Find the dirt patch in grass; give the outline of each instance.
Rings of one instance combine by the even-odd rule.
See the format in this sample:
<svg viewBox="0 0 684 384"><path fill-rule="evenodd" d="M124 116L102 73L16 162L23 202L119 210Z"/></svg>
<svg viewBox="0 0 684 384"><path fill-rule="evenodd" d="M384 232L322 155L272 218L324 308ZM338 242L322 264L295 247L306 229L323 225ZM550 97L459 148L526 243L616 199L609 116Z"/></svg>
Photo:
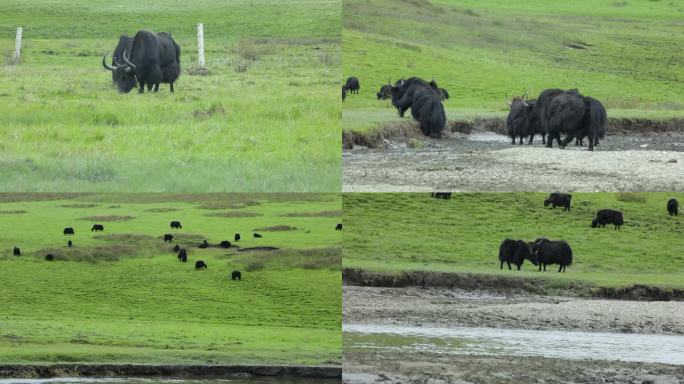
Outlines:
<svg viewBox="0 0 684 384"><path fill-rule="evenodd" d="M66 208L92 208L100 206L98 205L100 204L84 203L79 203L75 204L64 204L59 206L59 207Z"/></svg>
<svg viewBox="0 0 684 384"><path fill-rule="evenodd" d="M114 241L124 243L136 243L154 241L158 238L149 235L133 234L102 234L92 237L95 239L107 241Z"/></svg>
<svg viewBox="0 0 684 384"><path fill-rule="evenodd" d="M284 225L275 225L277 226L272 226L257 228L254 229L254 231L269 231L273 232L286 231L294 231L298 229L298 228L292 226Z"/></svg>
<svg viewBox="0 0 684 384"><path fill-rule="evenodd" d="M328 247L326 248L302 249L273 249L267 252L259 252L250 253L248 257L239 257L232 261L244 264L245 270L250 271L261 270L267 268L279 268L326 269L339 270L341 263L341 247ZM259 251L255 248L262 248L261 251L271 247L256 247L252 250ZM243 252L248 249L239 249Z"/></svg>
<svg viewBox="0 0 684 384"><path fill-rule="evenodd" d="M137 255L141 249L135 245L127 244L112 244L108 245L87 247L81 247L77 246L71 247L52 247L44 248L36 252L37 257L44 259L46 255L50 254L54 257L54 261L69 261L86 262L117 261L122 257L128 257Z"/></svg>
<svg viewBox="0 0 684 384"><path fill-rule="evenodd" d="M145 212L160 213L177 211L181 210L177 208L165 207L162 207L158 208L151 208L143 210Z"/></svg>
<svg viewBox="0 0 684 384"><path fill-rule="evenodd" d="M646 203L646 197L643 195L638 193L628 192L622 192L617 194L617 200L625 202Z"/></svg>
<svg viewBox="0 0 684 384"><path fill-rule="evenodd" d="M28 212L24 210L0 210L0 215L6 215L19 214L23 214Z"/></svg>
<svg viewBox="0 0 684 384"><path fill-rule="evenodd" d="M204 214L204 216L213 217L254 217L263 216L263 214L254 212L242 211L225 211L223 212L218 212L208 213Z"/></svg>
<svg viewBox="0 0 684 384"><path fill-rule="evenodd" d="M279 215L279 216L284 217L338 217L342 215L342 211L338 210L328 210L330 211L307 212L292 212Z"/></svg>
<svg viewBox="0 0 684 384"><path fill-rule="evenodd" d="M134 219L136 217L130 216L109 215L107 216L94 216L82 217L77 220L92 221L112 222L117 221L129 221Z"/></svg>
<svg viewBox="0 0 684 384"><path fill-rule="evenodd" d="M598 287L586 282L572 281L557 281L540 278L512 277L496 275L461 273L432 272L426 271L377 272L358 269L344 268L342 274L345 284L378 287L406 287L410 286L429 287L443 287L470 290L484 289L500 292L528 292L545 295L556 295L606 298L626 300L642 300L657 301L684 300L684 290L640 285L618 288Z"/></svg>
<svg viewBox="0 0 684 384"><path fill-rule="evenodd" d="M83 193L32 193L0 193L0 202L11 202L34 201L68 200L78 198L89 194Z"/></svg>
<svg viewBox="0 0 684 384"><path fill-rule="evenodd" d="M208 109L204 110L197 110L193 111L193 115L196 119L203 120L211 118L217 116L222 118L226 118L226 111L224 107L219 103L213 103Z"/></svg>
<svg viewBox="0 0 684 384"><path fill-rule="evenodd" d="M212 74L212 73L208 68L202 67L192 67L194 68L190 68L187 70L187 74L193 76L208 76Z"/></svg>
<svg viewBox="0 0 684 384"><path fill-rule="evenodd" d="M240 252L247 252L266 251L272 251L279 250L279 248L268 246L261 246L259 247L253 247L241 248L237 250Z"/></svg>

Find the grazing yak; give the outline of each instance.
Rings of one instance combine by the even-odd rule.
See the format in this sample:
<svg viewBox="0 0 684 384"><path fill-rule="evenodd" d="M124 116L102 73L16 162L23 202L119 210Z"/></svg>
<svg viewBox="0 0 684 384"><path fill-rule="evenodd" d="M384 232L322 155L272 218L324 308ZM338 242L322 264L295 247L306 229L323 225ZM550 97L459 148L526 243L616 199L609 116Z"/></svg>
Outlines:
<svg viewBox="0 0 684 384"><path fill-rule="evenodd" d="M613 224L615 230L618 230L624 223L623 215L622 212L609 209L602 209L597 212L595 217L592 221L591 227L594 228L601 227L605 227L606 224Z"/></svg>
<svg viewBox="0 0 684 384"><path fill-rule="evenodd" d="M131 44L130 50L125 50L122 56L122 62L116 62L112 65L106 64L106 53L103 57L102 63L105 68L113 72L113 77L120 93L129 93L138 83L139 93L143 93L146 85L149 92L154 86L154 92L158 91L160 83L170 83L170 92L174 92L173 84L178 78L181 72L180 63L180 48L169 33L155 33L142 30L135 35Z"/></svg>
<svg viewBox="0 0 684 384"><path fill-rule="evenodd" d="M349 93L354 94L354 93L358 94L359 92L360 86L359 79L356 77L352 76L347 79L344 86L343 85L343 90L346 89Z"/></svg>
<svg viewBox="0 0 684 384"><path fill-rule="evenodd" d="M13 250L13 255L16 256L21 256L21 252L20 248L16 247L14 247Z"/></svg>
<svg viewBox="0 0 684 384"><path fill-rule="evenodd" d="M533 255L528 244L522 240L505 239L501 244L499 250L500 269L503 269L504 262L508 265L508 269L511 270L511 262L517 267L518 271L526 258L536 266L538 263L537 257Z"/></svg>
<svg viewBox="0 0 684 384"><path fill-rule="evenodd" d="M239 242L241 237L240 238L240 234L239 233L235 233L234 237L234 241L237 242Z"/></svg>
<svg viewBox="0 0 684 384"><path fill-rule="evenodd" d="M180 249L179 253L178 253L177 257L180 261L184 263L187 262L187 253L185 249Z"/></svg>
<svg viewBox="0 0 684 384"><path fill-rule="evenodd" d="M677 216L678 214L678 201L674 198L673 198L669 200L667 204L667 210L670 216Z"/></svg>
<svg viewBox="0 0 684 384"><path fill-rule="evenodd" d="M208 241L204 240L198 245L198 248L200 248L204 249L209 247Z"/></svg>
<svg viewBox="0 0 684 384"><path fill-rule="evenodd" d="M262 235L258 233L254 233L253 236L255 238L260 238L264 237Z"/></svg>
<svg viewBox="0 0 684 384"><path fill-rule="evenodd" d="M551 193L548 198L544 200L544 207L551 205L554 210L557 206L564 207L564 211L569 211L571 203L572 195L568 194L560 193Z"/></svg>
<svg viewBox="0 0 684 384"><path fill-rule="evenodd" d="M100 224L94 224L91 229L91 232L96 231L100 231L100 232L104 231L104 226Z"/></svg>
<svg viewBox="0 0 684 384"><path fill-rule="evenodd" d="M45 260L49 261L53 261L54 260L54 256L52 254L48 254L45 256Z"/></svg>
<svg viewBox="0 0 684 384"><path fill-rule="evenodd" d="M229 241L225 240L220 242L220 247L225 248L230 248L232 244Z"/></svg>
<svg viewBox="0 0 684 384"><path fill-rule="evenodd" d="M207 265L204 261L200 260L195 263L195 270L207 269Z"/></svg>
<svg viewBox="0 0 684 384"><path fill-rule="evenodd" d="M403 117L406 110L410 108L413 118L420 123L420 129L424 135L436 138L441 137L442 132L446 126L447 121L444 109L438 91L422 79L415 77L405 80L400 80L391 88L392 96L392 103L397 109L400 116Z"/></svg>
<svg viewBox="0 0 684 384"><path fill-rule="evenodd" d="M605 136L605 128L607 121L606 110L598 100L581 95L578 90L547 89L542 91L534 105L534 109L539 117L542 126L547 135L546 147L552 147L554 138L557 142L559 147L563 148L576 137L589 137L589 150L593 151L597 137ZM561 140L560 134L566 134L565 140Z"/></svg>
<svg viewBox="0 0 684 384"><path fill-rule="evenodd" d="M234 270L231 274L231 278L232 280L236 280L241 281L241 272L236 270Z"/></svg>
<svg viewBox="0 0 684 384"><path fill-rule="evenodd" d="M392 86L391 81L388 81L388 84L382 85L379 92L375 94L378 100L383 100L390 99L391 97L391 92Z"/></svg>
<svg viewBox="0 0 684 384"><path fill-rule="evenodd" d="M539 265L538 271L546 270L546 265L558 264L559 266L558 272L565 272L566 266L571 265L572 263L573 255L572 250L568 243L564 241L553 241L543 238L538 239L532 244L531 249L533 256L537 258Z"/></svg>
<svg viewBox="0 0 684 384"><path fill-rule="evenodd" d="M67 227L63 229L63 234L66 235L75 235L74 229L71 227Z"/></svg>
<svg viewBox="0 0 684 384"><path fill-rule="evenodd" d="M165 234L164 237L164 241L167 242L172 242L172 241L174 237L172 234Z"/></svg>
<svg viewBox="0 0 684 384"><path fill-rule="evenodd" d="M443 199L450 199L452 194L452 192L433 192L431 195L432 198Z"/></svg>
<svg viewBox="0 0 684 384"><path fill-rule="evenodd" d="M342 227L343 227L342 223L338 223L335 227L335 230L338 231L342 231Z"/></svg>
<svg viewBox="0 0 684 384"><path fill-rule="evenodd" d="M68 247L72 247L73 244L71 240L68 240L67 245Z"/></svg>
<svg viewBox="0 0 684 384"><path fill-rule="evenodd" d="M182 226L180 222L178 221L171 221L170 223L170 227L173 229L182 229Z"/></svg>
<svg viewBox="0 0 684 384"><path fill-rule="evenodd" d="M133 38L127 35L121 35L118 43L114 50L111 62L111 67L114 68L120 66L122 66L124 62L123 58L124 52L131 52ZM120 81L124 81L124 83L129 80L121 78L125 75L125 71L120 71L112 70L112 79L113 83L117 83ZM135 85L135 79L133 79L132 84L129 88L133 88Z"/></svg>
<svg viewBox="0 0 684 384"><path fill-rule="evenodd" d="M538 115L534 108L536 100L527 100L527 93L520 97L515 97L511 100L505 100L509 106L509 113L506 122L508 135L512 140L512 145L516 144L516 138L519 138L519 145L523 145L523 138L529 136L528 145L533 144L534 136L539 133L542 137L542 144L546 143L545 137L545 132L540 123Z"/></svg>
<svg viewBox="0 0 684 384"><path fill-rule="evenodd" d="M173 248L173 252L178 252L180 251L180 247L177 243Z"/></svg>

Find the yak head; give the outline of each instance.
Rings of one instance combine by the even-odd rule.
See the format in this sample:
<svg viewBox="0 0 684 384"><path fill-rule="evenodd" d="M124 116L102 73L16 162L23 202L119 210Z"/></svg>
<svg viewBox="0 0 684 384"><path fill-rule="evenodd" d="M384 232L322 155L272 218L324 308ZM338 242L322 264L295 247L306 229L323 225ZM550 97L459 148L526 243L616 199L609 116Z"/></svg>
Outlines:
<svg viewBox="0 0 684 384"><path fill-rule="evenodd" d="M599 224L598 219L593 219L595 220L592 220L591 226L592 228L596 228Z"/></svg>
<svg viewBox="0 0 684 384"><path fill-rule="evenodd" d="M115 60L115 65L108 65L106 62L106 53L103 57L102 63L105 68L113 72L113 78L120 93L129 93L136 85L135 65L129 61L125 51L124 52L123 58L125 62L124 65Z"/></svg>
<svg viewBox="0 0 684 384"><path fill-rule="evenodd" d="M539 262L537 254L534 252L532 247L533 245L522 240L518 240L518 251L522 259L526 259L533 263L536 266Z"/></svg>
<svg viewBox="0 0 684 384"><path fill-rule="evenodd" d="M516 96L509 100L507 94L506 95L506 102L510 109L513 110L514 108L518 108L523 107L529 110L533 109L531 104L527 102L528 97L526 91L524 91L522 96Z"/></svg>
<svg viewBox="0 0 684 384"><path fill-rule="evenodd" d="M545 207L549 205L550 204L550 200L548 198L544 200L544 205Z"/></svg>

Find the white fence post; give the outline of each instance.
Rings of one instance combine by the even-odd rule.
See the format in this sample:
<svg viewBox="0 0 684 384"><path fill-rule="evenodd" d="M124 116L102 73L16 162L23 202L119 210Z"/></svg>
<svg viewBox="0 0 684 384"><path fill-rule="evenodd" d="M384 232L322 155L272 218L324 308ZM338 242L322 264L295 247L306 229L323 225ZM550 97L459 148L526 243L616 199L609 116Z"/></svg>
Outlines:
<svg viewBox="0 0 684 384"><path fill-rule="evenodd" d="M14 60L14 64L18 64L20 59L21 43L22 35L22 31L23 31L22 27L18 27L17 30L16 35L16 39L14 57L13 62Z"/></svg>
<svg viewBox="0 0 684 384"><path fill-rule="evenodd" d="M200 67L204 67L205 63L204 48L203 25L203 24L198 22L197 26L198 48L198 63Z"/></svg>

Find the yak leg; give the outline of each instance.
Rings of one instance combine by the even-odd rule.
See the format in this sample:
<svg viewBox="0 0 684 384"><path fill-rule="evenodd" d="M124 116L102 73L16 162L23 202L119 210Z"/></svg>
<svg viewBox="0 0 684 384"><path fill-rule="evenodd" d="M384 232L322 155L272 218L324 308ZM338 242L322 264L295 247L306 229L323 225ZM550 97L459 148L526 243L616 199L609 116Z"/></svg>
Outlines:
<svg viewBox="0 0 684 384"><path fill-rule="evenodd" d="M562 146L564 147L575 138L575 135L573 134L568 134L564 140Z"/></svg>
<svg viewBox="0 0 684 384"><path fill-rule="evenodd" d="M144 93L144 89L145 85L143 82L140 82L139 89L139 93Z"/></svg>
<svg viewBox="0 0 684 384"><path fill-rule="evenodd" d="M170 84L170 91L173 93L174 92L173 83L172 81Z"/></svg>
<svg viewBox="0 0 684 384"><path fill-rule="evenodd" d="M149 93L152 89L153 84L152 83L148 83L147 86L147 90Z"/></svg>
<svg viewBox="0 0 684 384"><path fill-rule="evenodd" d="M594 150L594 146L595 134L591 128L588 134L589 147L588 149L589 151L593 151Z"/></svg>
<svg viewBox="0 0 684 384"><path fill-rule="evenodd" d="M542 138L542 144L546 144L546 141L545 136L547 136L543 133L541 134Z"/></svg>
<svg viewBox="0 0 684 384"><path fill-rule="evenodd" d="M519 271L521 268L521 264L517 264L517 270Z"/></svg>
<svg viewBox="0 0 684 384"><path fill-rule="evenodd" d="M500 263L500 268L502 271L504 263L503 259Z"/></svg>
<svg viewBox="0 0 684 384"><path fill-rule="evenodd" d="M509 261L507 261L508 269L511 270L511 266Z"/></svg>
<svg viewBox="0 0 684 384"><path fill-rule="evenodd" d="M558 272L561 272L563 269L563 265L560 265Z"/></svg>
<svg viewBox="0 0 684 384"><path fill-rule="evenodd" d="M158 92L159 88L159 83L155 83L154 86L154 92Z"/></svg>
<svg viewBox="0 0 684 384"><path fill-rule="evenodd" d="M523 143L523 137L521 134L519 138L519 143L517 144L522 145Z"/></svg>

